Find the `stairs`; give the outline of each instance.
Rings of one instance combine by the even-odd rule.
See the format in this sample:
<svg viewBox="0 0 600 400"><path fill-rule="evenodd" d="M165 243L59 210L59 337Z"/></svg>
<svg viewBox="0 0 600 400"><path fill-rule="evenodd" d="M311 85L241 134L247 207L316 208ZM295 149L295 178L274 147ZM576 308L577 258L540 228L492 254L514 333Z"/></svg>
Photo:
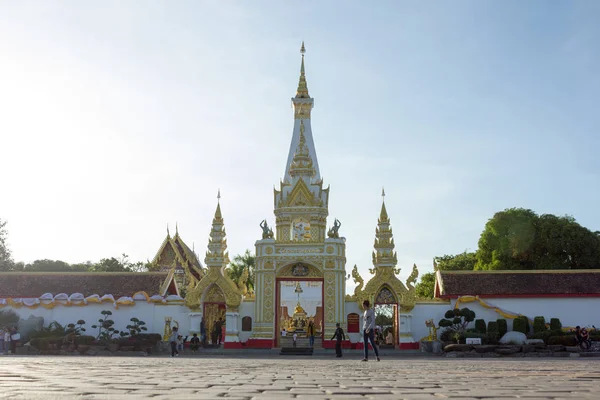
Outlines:
<svg viewBox="0 0 600 400"><path fill-rule="evenodd" d="M306 337L298 337L296 347L293 346L293 338L290 336L280 337L280 347L281 345L280 355L303 356L313 356L313 349L309 345L309 339ZM322 338L315 338L314 348L322 348Z"/></svg>

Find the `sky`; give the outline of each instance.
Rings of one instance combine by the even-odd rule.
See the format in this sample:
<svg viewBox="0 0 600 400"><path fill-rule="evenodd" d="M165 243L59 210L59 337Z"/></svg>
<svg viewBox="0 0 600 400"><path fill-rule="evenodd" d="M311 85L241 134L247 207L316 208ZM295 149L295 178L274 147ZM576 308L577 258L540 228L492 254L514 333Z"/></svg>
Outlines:
<svg viewBox="0 0 600 400"><path fill-rule="evenodd" d="M598 97L600 90L600 1L411 2L307 1L299 2L261 1L0 1L0 219L8 221L8 241L15 260L56 259L74 263L128 254L133 261L152 259L166 235L167 224L204 258L219 189L230 255L242 253L262 237L259 223L265 218L273 227L273 188L281 180L292 135L293 117L290 98L295 95L300 67L300 43L306 41L306 78L314 103L312 126L318 160L325 184L331 185L328 226L337 218L343 223L339 233L347 239L347 272L356 264L367 280L383 186L403 281L416 263L421 273L432 271L432 257L475 249L486 221L503 208L524 207L541 213L570 214L590 230L600 230L600 147Z"/></svg>

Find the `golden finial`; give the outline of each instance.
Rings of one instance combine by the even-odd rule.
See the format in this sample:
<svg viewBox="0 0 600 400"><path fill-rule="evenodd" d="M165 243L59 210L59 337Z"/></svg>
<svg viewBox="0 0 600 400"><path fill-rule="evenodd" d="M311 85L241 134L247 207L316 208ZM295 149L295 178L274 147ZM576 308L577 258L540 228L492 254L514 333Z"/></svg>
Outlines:
<svg viewBox="0 0 600 400"><path fill-rule="evenodd" d="M303 41L300 50L302 56L299 82L297 91L296 98L310 98L308 91L305 74L304 59L304 55L306 51Z"/></svg>
<svg viewBox="0 0 600 400"><path fill-rule="evenodd" d="M220 197L221 199L220 191L220 187L218 190L217 200L218 198L218 203L220 203Z"/></svg>
<svg viewBox="0 0 600 400"><path fill-rule="evenodd" d="M220 207L220 199L221 197L220 192L220 188L218 191L217 200L218 198L218 203L214 218L215 220L218 219L222 219L222 215Z"/></svg>
<svg viewBox="0 0 600 400"><path fill-rule="evenodd" d="M167 234L169 238L170 236L170 235L168 223L167 224Z"/></svg>
<svg viewBox="0 0 600 400"><path fill-rule="evenodd" d="M382 196L383 200L385 196L385 191L383 186L382 188Z"/></svg>
<svg viewBox="0 0 600 400"><path fill-rule="evenodd" d="M176 236L178 236L178 224L176 221Z"/></svg>

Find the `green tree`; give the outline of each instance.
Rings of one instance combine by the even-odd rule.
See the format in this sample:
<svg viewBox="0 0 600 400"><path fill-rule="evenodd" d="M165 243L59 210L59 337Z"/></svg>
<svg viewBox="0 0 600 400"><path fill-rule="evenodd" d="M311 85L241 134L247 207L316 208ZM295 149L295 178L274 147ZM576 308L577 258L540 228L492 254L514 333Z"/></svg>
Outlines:
<svg viewBox="0 0 600 400"><path fill-rule="evenodd" d="M112 258L105 258L101 259L98 263L92 265L91 271L96 272L129 272L131 271L129 267L130 264L128 256L126 254L122 254L120 258L110 257Z"/></svg>
<svg viewBox="0 0 600 400"><path fill-rule="evenodd" d="M463 270L473 270L477 261L477 257L475 252L468 252L465 250L464 252L456 255L446 255L439 257L435 257L434 260L437 266L437 269L444 271Z"/></svg>
<svg viewBox="0 0 600 400"><path fill-rule="evenodd" d="M504 270L561 269L600 269L600 235L578 224L573 217L569 216L560 217L549 214L539 216L531 210L519 208L513 208L496 213L486 224L479 241L479 247L475 269L480 270Z"/></svg>
<svg viewBox="0 0 600 400"><path fill-rule="evenodd" d="M519 208L511 208L497 213L487 222L479 240L479 249L477 253L477 263L475 268L479 270L514 269L534 269L535 263L535 247L537 216L532 210Z"/></svg>
<svg viewBox="0 0 600 400"><path fill-rule="evenodd" d="M249 290L254 290L255 264L255 256L249 251L251 250L246 250L244 254L242 255L239 254L234 257L229 266L226 270L227 275L234 281L236 281L242 275L244 268L248 267L249 273L249 277L247 282L247 286Z"/></svg>
<svg viewBox="0 0 600 400"><path fill-rule="evenodd" d="M57 260L43 259L41 260L37 260L24 266L24 271L27 272L73 272L71 265L63 261Z"/></svg>
<svg viewBox="0 0 600 400"><path fill-rule="evenodd" d="M14 268L14 262L12 258L10 250L8 247L7 241L8 233L5 227L8 222L0 220L0 271L12 271Z"/></svg>
<svg viewBox="0 0 600 400"><path fill-rule="evenodd" d="M416 294L418 298L427 299L433 299L434 295L435 279L435 273L426 273L421 276L420 281L416 284L415 289Z"/></svg>

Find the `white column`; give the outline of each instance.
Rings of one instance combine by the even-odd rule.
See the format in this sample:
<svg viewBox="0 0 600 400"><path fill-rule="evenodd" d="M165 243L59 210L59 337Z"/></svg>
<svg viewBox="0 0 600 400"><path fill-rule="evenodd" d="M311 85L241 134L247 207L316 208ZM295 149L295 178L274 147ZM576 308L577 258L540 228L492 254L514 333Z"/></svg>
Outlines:
<svg viewBox="0 0 600 400"><path fill-rule="evenodd" d="M202 320L203 316L203 312L192 312L188 314L190 318L189 331L191 333L195 333L200 334L200 324Z"/></svg>
<svg viewBox="0 0 600 400"><path fill-rule="evenodd" d="M400 314L400 343L411 343L415 342L412 333L412 314Z"/></svg>
<svg viewBox="0 0 600 400"><path fill-rule="evenodd" d="M226 312L226 333L225 342L239 342L239 316L240 316L239 312Z"/></svg>

